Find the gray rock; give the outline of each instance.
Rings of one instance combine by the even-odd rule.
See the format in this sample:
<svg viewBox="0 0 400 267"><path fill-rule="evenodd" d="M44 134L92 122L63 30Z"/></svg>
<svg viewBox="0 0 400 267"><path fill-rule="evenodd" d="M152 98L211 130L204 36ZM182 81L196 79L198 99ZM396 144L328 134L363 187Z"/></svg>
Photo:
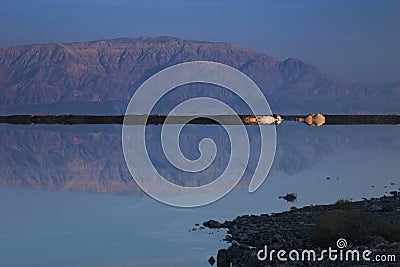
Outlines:
<svg viewBox="0 0 400 267"><path fill-rule="evenodd" d="M238 240L241 241L245 241L249 239L249 236L248 235L244 233L240 233L237 237Z"/></svg>
<svg viewBox="0 0 400 267"><path fill-rule="evenodd" d="M221 249L218 251L217 258L217 267L230 267L231 264L230 257L226 249Z"/></svg>
<svg viewBox="0 0 400 267"><path fill-rule="evenodd" d="M224 239L225 241L229 242L233 241L233 240L232 236L228 235L226 235Z"/></svg>
<svg viewBox="0 0 400 267"><path fill-rule="evenodd" d="M214 220L210 220L205 222L202 224L206 227L211 228L222 228L223 226L224 225L219 222Z"/></svg>
<svg viewBox="0 0 400 267"><path fill-rule="evenodd" d="M382 250L386 250L390 248L390 246L387 242L383 242L377 245L376 246L375 248Z"/></svg>
<svg viewBox="0 0 400 267"><path fill-rule="evenodd" d="M281 235L277 234L276 233L273 237L273 241L276 242L283 242L284 240Z"/></svg>
<svg viewBox="0 0 400 267"><path fill-rule="evenodd" d="M208 260L209 263L212 267L214 265L215 261L214 257L212 255Z"/></svg>

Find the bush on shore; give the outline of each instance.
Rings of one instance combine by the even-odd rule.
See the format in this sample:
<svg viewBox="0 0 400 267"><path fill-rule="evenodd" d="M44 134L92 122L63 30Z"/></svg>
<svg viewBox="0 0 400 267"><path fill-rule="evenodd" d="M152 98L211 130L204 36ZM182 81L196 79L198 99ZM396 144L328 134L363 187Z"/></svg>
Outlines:
<svg viewBox="0 0 400 267"><path fill-rule="evenodd" d="M400 220L392 220L365 212L348 209L349 207L347 203L341 203L340 206L344 205L344 208L325 212L317 221L313 237L313 241L314 245L321 247L335 246L336 242L339 238L345 238L350 243L357 245L367 245L371 243L371 237L382 237L389 242L400 242Z"/></svg>

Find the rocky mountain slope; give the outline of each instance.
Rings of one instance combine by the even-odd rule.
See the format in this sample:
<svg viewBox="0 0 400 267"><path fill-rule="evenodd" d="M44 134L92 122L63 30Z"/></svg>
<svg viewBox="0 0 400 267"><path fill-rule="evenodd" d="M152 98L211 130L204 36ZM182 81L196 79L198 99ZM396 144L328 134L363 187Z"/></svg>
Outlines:
<svg viewBox="0 0 400 267"><path fill-rule="evenodd" d="M274 113L309 113L313 112L336 113L352 112L357 113L398 113L398 105L400 98L400 83L372 86L356 85L339 81L324 74L311 65L293 58L281 62L265 55L244 47L223 43L202 42L168 37L140 37L77 43L32 45L0 49L0 113L6 114L41 113L58 114L62 113L91 114L122 114L131 96L144 80L163 68L179 63L196 60L209 60L223 63L241 70L254 80L264 93L269 101ZM204 87L200 93L222 99L233 106L238 105L231 95L221 90ZM178 94L184 98L195 96L197 91L186 88Z"/></svg>

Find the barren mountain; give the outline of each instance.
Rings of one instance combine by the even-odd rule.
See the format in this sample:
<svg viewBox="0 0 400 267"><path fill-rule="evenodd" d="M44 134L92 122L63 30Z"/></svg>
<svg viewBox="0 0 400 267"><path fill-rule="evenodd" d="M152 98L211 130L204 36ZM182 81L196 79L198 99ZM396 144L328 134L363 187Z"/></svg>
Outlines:
<svg viewBox="0 0 400 267"><path fill-rule="evenodd" d="M40 113L58 114L62 113L91 114L122 114L131 96L144 80L163 68L179 63L196 60L209 60L223 63L241 70L254 80L264 93L269 101L274 113L307 113L314 112L337 113L349 112L362 113L398 113L398 105L400 98L400 83L372 86L357 85L338 81L322 73L311 65L293 58L281 62L256 51L240 46L223 43L202 42L168 37L141 37L76 43L31 45L0 49L0 113L5 114ZM200 94L210 95L228 102L233 101L233 107L237 104L230 94L210 88L203 87ZM182 98L195 96L189 87L179 93Z"/></svg>

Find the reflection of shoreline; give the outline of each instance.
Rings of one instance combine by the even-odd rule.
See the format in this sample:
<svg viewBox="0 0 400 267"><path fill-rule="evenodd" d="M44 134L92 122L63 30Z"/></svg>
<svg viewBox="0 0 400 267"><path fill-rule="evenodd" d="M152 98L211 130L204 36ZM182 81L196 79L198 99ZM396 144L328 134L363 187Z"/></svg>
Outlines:
<svg viewBox="0 0 400 267"><path fill-rule="evenodd" d="M15 115L13 116L0 116L0 123L7 124L59 124L63 125L86 124L116 124L139 125L181 124L212 124L235 125L243 123L247 125L260 124L281 124L281 116L276 115L272 116L264 115L216 115L210 116L204 115L182 116L149 115L105 116L79 115ZM390 124L395 125L400 124L400 118L399 114L389 115L331 115L311 114L309 115L282 115L283 120L304 122L310 125L314 125L318 126L325 125L349 125L372 124ZM239 116L240 120L237 119Z"/></svg>
<svg viewBox="0 0 400 267"><path fill-rule="evenodd" d="M90 126L59 126L1 125L0 130L0 138L2 145L0 149L0 184L54 191L69 191L94 192L108 194L139 195L144 194L133 181L125 164L122 152L120 127L95 125ZM371 148L400 149L400 141L397 128L390 126L354 126L350 127L338 126L314 128L306 127L297 123L288 123L277 128L278 136L278 141L275 159L271 170L271 174L282 172L295 175L313 167L323 159L338 152ZM193 144L197 145L200 137L215 131L213 125L205 126L191 125L190 135L182 135L182 150L186 152L194 152ZM188 179L179 175L170 175L173 182L181 185L192 186L203 184L214 176L204 175L195 179ZM149 126L151 136L158 134L160 127ZM227 140L218 134L215 134L217 144L223 144ZM229 159L228 153L222 153L221 163ZM240 181L240 186L246 186L249 180L245 178ZM161 168L165 171L169 170L165 163L159 162ZM160 148L154 143L154 153L158 154ZM254 140L254 145L258 146L259 140ZM324 178L330 173L320 173ZM248 127L250 133L256 127ZM217 168L210 173L218 172Z"/></svg>

